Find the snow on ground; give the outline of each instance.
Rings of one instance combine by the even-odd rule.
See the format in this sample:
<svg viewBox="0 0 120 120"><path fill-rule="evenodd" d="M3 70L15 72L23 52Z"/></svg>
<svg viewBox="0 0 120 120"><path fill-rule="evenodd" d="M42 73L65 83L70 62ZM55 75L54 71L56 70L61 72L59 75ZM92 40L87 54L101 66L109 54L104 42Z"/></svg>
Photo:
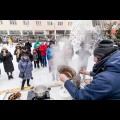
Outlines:
<svg viewBox="0 0 120 120"><path fill-rule="evenodd" d="M7 46L8 50L12 53L13 56L13 62L14 66L15 71L14 69L13 75L14 79L8 80L8 77L6 73L4 72L3 63L0 64L1 71L0 82L0 91L3 90L10 89L14 88L21 87L22 78L21 80L18 76L19 75L18 64L16 61L16 57L17 56L13 55L14 53L14 51L15 47L9 48L11 47ZM49 67L43 68L42 67L39 69L34 69L33 72L33 77L34 79L30 81L30 83L31 85L42 84L42 83L45 84L52 81L52 75L49 73L48 68ZM0 46L0 50L1 52L1 48Z"/></svg>
<svg viewBox="0 0 120 120"><path fill-rule="evenodd" d="M6 45L9 51L12 53L13 57L14 70L13 75L14 79L8 80L8 77L6 73L4 72L3 63L0 63L1 72L0 81L0 91L10 89L16 88L20 88L21 86L22 79L21 79L17 76L19 75L18 64L16 61L16 56L14 55L15 45L12 47ZM34 79L30 81L30 84L33 85L42 84L46 84L52 82L52 77L51 73L49 73L48 67L42 68L42 67L39 69L34 69L33 72L33 77ZM90 57L89 58L88 67L88 71L92 70L92 67L94 63L93 60L93 56L92 56ZM74 60L75 59L78 57L74 56ZM85 77L88 78L90 78L90 76ZM0 52L1 50L1 45L0 47ZM0 97L2 96L1 94Z"/></svg>

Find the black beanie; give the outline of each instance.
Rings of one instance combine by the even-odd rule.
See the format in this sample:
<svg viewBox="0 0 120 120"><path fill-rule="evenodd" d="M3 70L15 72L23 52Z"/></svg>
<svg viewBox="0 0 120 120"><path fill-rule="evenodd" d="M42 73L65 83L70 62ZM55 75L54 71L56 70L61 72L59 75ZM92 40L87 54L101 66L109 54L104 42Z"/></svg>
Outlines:
<svg viewBox="0 0 120 120"><path fill-rule="evenodd" d="M25 50L28 48L25 46L23 46L22 49Z"/></svg>
<svg viewBox="0 0 120 120"><path fill-rule="evenodd" d="M113 46L114 44L115 43L111 40L104 40L100 41L98 45L95 49L93 54L95 54L93 55L101 59L105 58L107 56L116 50L117 49Z"/></svg>
<svg viewBox="0 0 120 120"><path fill-rule="evenodd" d="M26 53L23 53L22 57L23 56L30 56Z"/></svg>

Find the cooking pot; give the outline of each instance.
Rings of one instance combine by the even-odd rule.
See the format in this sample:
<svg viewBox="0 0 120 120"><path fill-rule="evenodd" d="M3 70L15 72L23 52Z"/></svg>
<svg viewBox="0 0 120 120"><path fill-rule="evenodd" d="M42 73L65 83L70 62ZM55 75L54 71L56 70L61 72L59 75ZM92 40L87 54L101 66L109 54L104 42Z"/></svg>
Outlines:
<svg viewBox="0 0 120 120"><path fill-rule="evenodd" d="M52 89L47 87L48 86L42 85L38 85L34 87L33 90L36 95L36 97L43 97L46 93L46 91L50 91Z"/></svg>
<svg viewBox="0 0 120 120"><path fill-rule="evenodd" d="M76 71L72 68L70 66L64 65L59 65L57 68L57 69L60 75L61 74L65 74L68 78L73 79L75 76L76 78Z"/></svg>
<svg viewBox="0 0 120 120"><path fill-rule="evenodd" d="M65 74L69 79L70 77L70 79L77 88L80 88L80 82L81 84L80 80L81 82L81 78L78 73L77 75L76 72L73 68L69 67L71 66L63 65L59 65L57 68L59 74ZM71 74L70 76L68 75Z"/></svg>

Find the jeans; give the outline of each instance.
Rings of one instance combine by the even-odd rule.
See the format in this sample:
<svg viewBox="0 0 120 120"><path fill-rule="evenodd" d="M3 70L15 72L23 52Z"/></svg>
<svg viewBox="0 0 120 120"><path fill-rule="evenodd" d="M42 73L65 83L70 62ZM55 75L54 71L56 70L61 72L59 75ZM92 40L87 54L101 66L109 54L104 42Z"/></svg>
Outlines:
<svg viewBox="0 0 120 120"><path fill-rule="evenodd" d="M46 66L47 66L46 56L41 56L42 58L42 63L43 67Z"/></svg>

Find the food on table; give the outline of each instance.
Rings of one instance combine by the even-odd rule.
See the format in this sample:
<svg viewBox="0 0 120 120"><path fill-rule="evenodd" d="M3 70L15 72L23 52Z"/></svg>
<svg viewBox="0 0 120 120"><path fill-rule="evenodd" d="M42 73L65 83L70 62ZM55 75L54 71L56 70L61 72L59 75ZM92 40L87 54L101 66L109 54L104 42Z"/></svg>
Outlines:
<svg viewBox="0 0 120 120"><path fill-rule="evenodd" d="M19 92L11 94L8 98L8 100L15 100L21 97L21 93Z"/></svg>

